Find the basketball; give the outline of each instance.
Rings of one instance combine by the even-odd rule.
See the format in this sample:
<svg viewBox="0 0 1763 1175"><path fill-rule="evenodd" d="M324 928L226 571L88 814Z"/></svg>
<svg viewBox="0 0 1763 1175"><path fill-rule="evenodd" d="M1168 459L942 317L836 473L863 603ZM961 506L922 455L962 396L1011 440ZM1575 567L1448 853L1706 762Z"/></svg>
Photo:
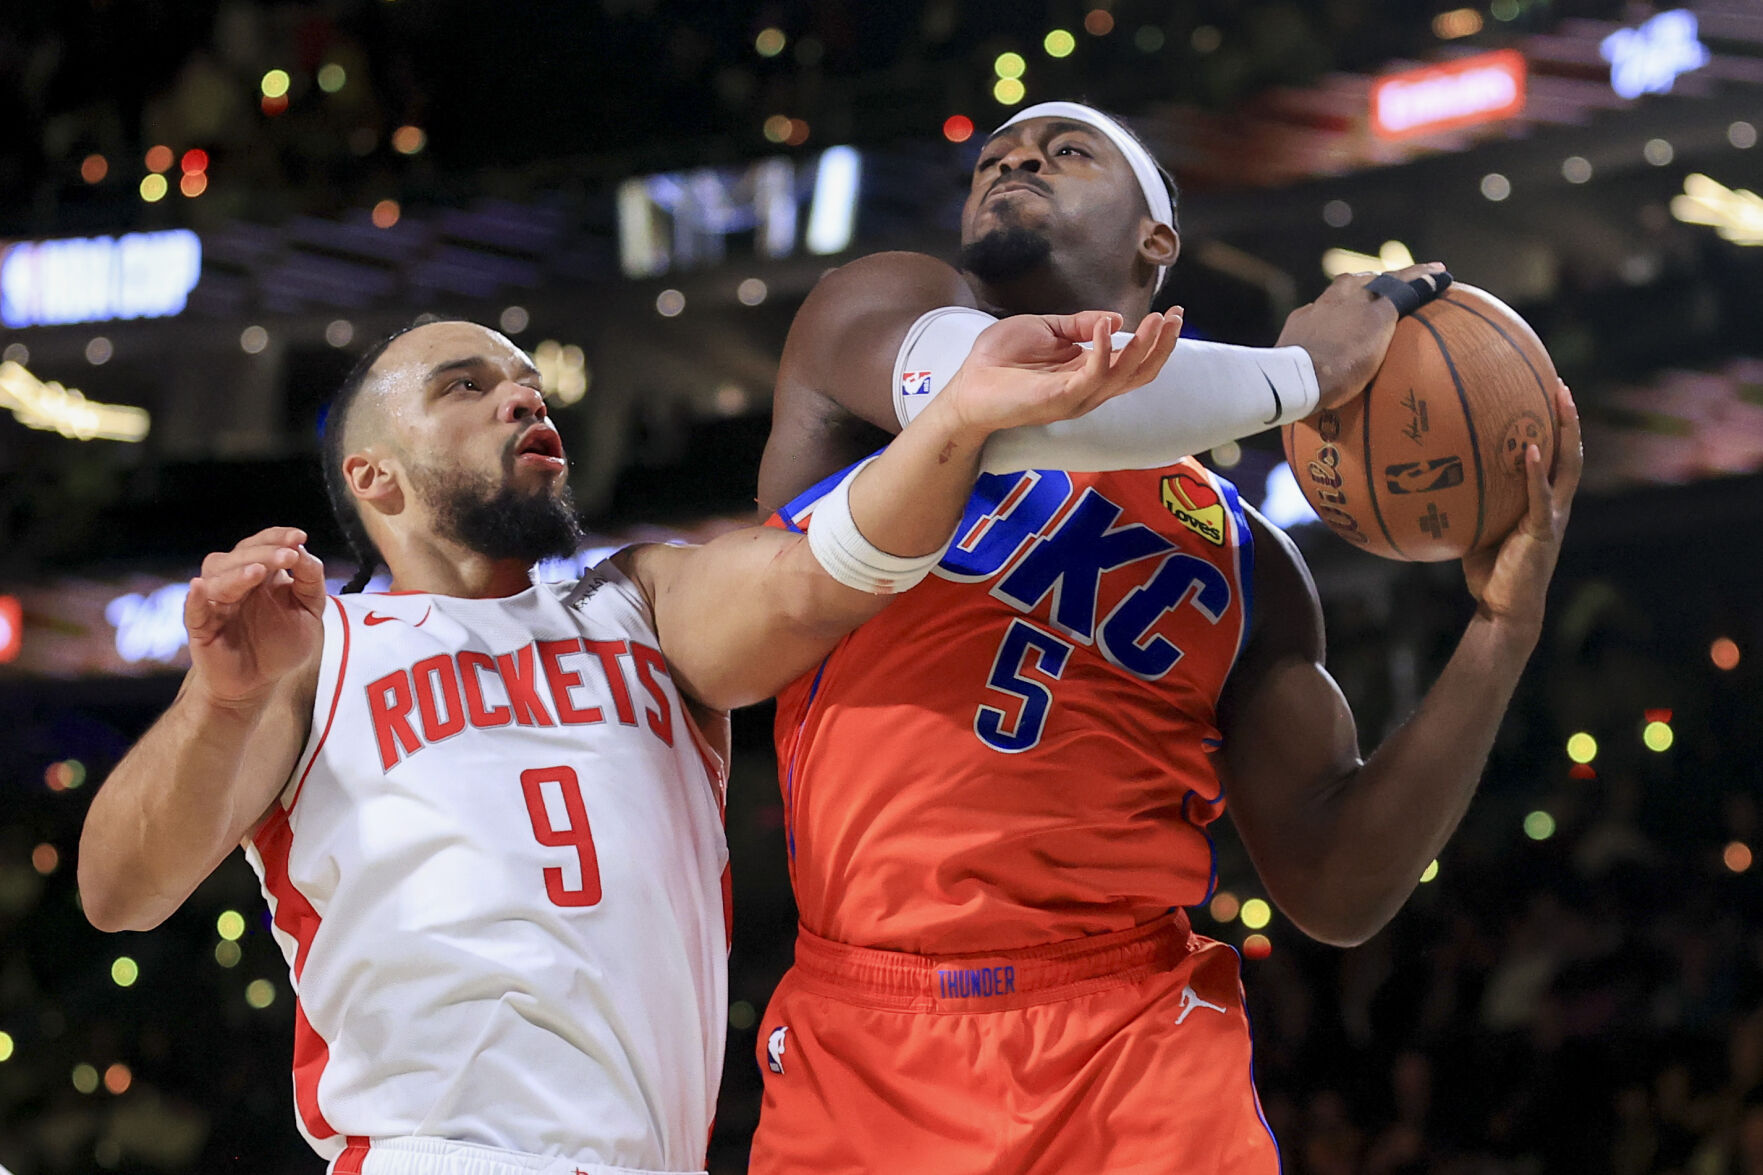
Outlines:
<svg viewBox="0 0 1763 1175"><path fill-rule="evenodd" d="M1552 468L1556 434L1553 399L1558 376L1536 333L1509 307L1483 290L1455 283L1440 297L1399 321L1384 361L1364 394L1338 410L1323 410L1282 430L1285 452L1305 498L1335 533L1363 550L1390 559L1424 562L1451 560L1499 543L1521 519L1529 502L1523 455L1528 444L1539 445L1545 469Z"/></svg>

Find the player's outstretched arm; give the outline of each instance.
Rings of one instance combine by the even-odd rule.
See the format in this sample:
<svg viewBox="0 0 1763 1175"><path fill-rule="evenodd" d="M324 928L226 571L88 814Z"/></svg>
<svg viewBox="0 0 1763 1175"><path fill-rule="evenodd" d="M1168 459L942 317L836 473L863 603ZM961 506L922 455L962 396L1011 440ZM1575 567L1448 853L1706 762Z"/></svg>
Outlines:
<svg viewBox="0 0 1763 1175"><path fill-rule="evenodd" d="M1506 707L1541 632L1545 598L1581 472L1580 427L1566 388L1559 389L1560 459L1551 483L1534 445L1527 455L1530 495L1529 514L1497 550L1464 563L1478 609L1451 659L1412 717L1362 762L1352 712L1325 668L1321 612L1309 575L1289 539L1256 517L1258 627L1227 688L1220 719L1226 742L1221 766L1234 821L1270 896L1301 930L1338 946L1362 943L1394 916L1451 835L1469 805Z"/></svg>
<svg viewBox="0 0 1763 1175"><path fill-rule="evenodd" d="M306 535L292 528L272 528L204 561L202 576L192 582L184 610L193 665L171 707L120 762L93 800L81 837L78 877L84 912L100 930L148 930L168 917L261 818L285 783L307 737L318 671L325 592L322 564L302 547Z"/></svg>
<svg viewBox="0 0 1763 1175"><path fill-rule="evenodd" d="M1000 428L1081 414L1149 379L1174 345L1180 322L1175 316L1150 316L1118 352L1110 339L1119 317L1098 311L1068 316L1021 316L1001 321L983 337L934 412L927 412L820 504L809 524L814 538L761 526L725 535L699 548L647 547L631 551L624 565L653 603L658 634L674 678L698 701L721 710L762 700L812 667L839 639L886 604L889 594L916 581L903 569L892 583L897 564L911 564L921 579L947 544L971 493L985 440ZM848 494L848 518L833 505Z"/></svg>

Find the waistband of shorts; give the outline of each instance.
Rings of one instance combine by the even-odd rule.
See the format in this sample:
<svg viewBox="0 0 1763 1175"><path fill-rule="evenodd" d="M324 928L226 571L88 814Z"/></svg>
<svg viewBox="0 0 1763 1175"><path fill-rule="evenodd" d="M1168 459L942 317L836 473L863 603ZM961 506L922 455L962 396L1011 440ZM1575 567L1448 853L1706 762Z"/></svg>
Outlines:
<svg viewBox="0 0 1763 1175"><path fill-rule="evenodd" d="M408 1136L370 1140L350 1137L343 1153L333 1160L329 1168L332 1175L516 1175L682 1175L678 1173L629 1168L561 1156L545 1156L432 1137ZM700 1169L691 1175L703 1175Z"/></svg>
<svg viewBox="0 0 1763 1175"><path fill-rule="evenodd" d="M924 955L854 946L825 939L799 926L793 973L801 987L843 1002L886 1010L967 1013L997 1011L1055 1002L1134 983L1177 967L1193 950L1193 936L1186 911L1179 909L1132 929L1030 948L985 953Z"/></svg>

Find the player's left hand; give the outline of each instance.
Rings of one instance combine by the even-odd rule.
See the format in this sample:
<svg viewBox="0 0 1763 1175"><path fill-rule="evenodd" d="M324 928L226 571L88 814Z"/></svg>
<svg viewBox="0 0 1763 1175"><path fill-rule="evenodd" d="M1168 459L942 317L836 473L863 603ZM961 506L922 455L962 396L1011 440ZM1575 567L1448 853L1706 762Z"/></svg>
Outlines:
<svg viewBox="0 0 1763 1175"><path fill-rule="evenodd" d="M1114 396L1144 385L1161 369L1177 342L1182 324L1182 309L1178 307L1146 316L1127 344L1116 352L1111 335L1123 321L1117 313L1092 310L1071 315L1018 315L1001 320L981 333L967 358L938 400L947 402L964 427L984 433L1017 426L1042 424L1080 416Z"/></svg>
<svg viewBox="0 0 1763 1175"><path fill-rule="evenodd" d="M1525 457L1530 499L1526 515L1499 546L1472 553L1462 561L1468 588L1477 601L1481 613L1534 639L1540 632L1548 583L1552 576L1583 467L1580 420L1566 384L1559 381L1554 402L1558 428L1555 468L1552 478L1544 469L1539 448L1529 445Z"/></svg>

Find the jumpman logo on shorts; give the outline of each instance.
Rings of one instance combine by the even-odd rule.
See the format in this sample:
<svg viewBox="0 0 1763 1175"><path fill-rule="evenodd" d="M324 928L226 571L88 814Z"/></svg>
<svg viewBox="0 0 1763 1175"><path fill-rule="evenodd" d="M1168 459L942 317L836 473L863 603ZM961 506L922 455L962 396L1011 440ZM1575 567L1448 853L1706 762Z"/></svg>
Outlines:
<svg viewBox="0 0 1763 1175"><path fill-rule="evenodd" d="M1191 1012L1198 1008L1204 1008L1227 1014L1227 1010L1224 1006L1206 1001L1195 992L1191 985L1185 985L1180 993L1181 1009L1175 1023L1181 1025Z"/></svg>

